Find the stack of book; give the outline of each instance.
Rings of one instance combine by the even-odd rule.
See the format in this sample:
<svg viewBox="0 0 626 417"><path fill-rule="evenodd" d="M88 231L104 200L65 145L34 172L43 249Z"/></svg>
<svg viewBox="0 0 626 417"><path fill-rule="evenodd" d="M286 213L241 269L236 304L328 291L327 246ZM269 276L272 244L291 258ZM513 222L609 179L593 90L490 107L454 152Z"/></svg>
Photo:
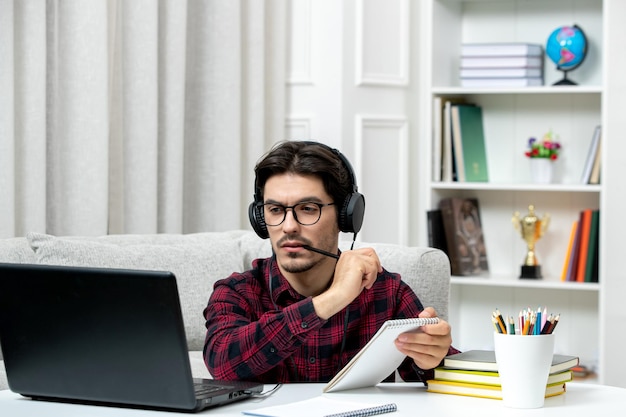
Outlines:
<svg viewBox="0 0 626 417"><path fill-rule="evenodd" d="M542 44L516 43L464 43L461 49L461 59L460 78L462 87L514 87L537 86L543 85L543 67L544 57Z"/></svg>
<svg viewBox="0 0 626 417"><path fill-rule="evenodd" d="M434 378L427 382L429 392L497 399L502 399L501 386L494 351L484 350L472 350L448 356L444 359L443 365L435 369ZM575 356L555 354L552 363L546 387L546 397L555 396L566 392L566 383L572 380L573 376L572 369L579 364L579 358Z"/></svg>

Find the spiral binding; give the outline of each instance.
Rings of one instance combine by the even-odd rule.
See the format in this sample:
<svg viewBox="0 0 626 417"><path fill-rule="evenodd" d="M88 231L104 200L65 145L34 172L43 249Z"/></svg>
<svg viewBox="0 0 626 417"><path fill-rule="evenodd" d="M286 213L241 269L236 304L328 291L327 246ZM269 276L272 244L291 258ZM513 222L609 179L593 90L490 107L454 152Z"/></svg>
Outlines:
<svg viewBox="0 0 626 417"><path fill-rule="evenodd" d="M394 327L408 325L419 325L419 326L431 324L436 324L440 322L438 316L433 318L419 318L397 319L391 320L388 326L392 328Z"/></svg>
<svg viewBox="0 0 626 417"><path fill-rule="evenodd" d="M372 416L385 413L393 412L397 411L397 405L394 403L387 404L356 410L338 413L325 416L326 417L363 417Z"/></svg>

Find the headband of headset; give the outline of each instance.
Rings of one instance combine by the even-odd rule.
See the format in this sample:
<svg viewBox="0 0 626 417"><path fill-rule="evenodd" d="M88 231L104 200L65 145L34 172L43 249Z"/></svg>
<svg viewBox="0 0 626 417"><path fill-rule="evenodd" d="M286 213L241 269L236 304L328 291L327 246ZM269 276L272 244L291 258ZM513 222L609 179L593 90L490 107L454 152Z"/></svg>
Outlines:
<svg viewBox="0 0 626 417"><path fill-rule="evenodd" d="M359 232L363 222L365 206L365 200L363 195L358 192L358 188L354 171L348 159L338 150L320 142L308 141L304 141L307 145L324 147L334 153L341 161L350 176L352 187L351 193L347 195L338 212L338 223L340 231L355 234ZM260 188L257 183L257 179L255 177L255 188L254 201L250 204L248 212L250 221L253 228L259 237L265 239L269 237L269 233L264 219L263 204Z"/></svg>

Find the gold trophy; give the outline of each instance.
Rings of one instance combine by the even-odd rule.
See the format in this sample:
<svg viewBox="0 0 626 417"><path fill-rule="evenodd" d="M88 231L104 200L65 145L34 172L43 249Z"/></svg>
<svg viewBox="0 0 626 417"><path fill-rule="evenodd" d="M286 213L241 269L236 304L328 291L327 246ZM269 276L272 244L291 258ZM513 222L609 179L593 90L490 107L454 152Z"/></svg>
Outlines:
<svg viewBox="0 0 626 417"><path fill-rule="evenodd" d="M539 266L535 252L535 246L537 242L543 235L548 227L550 220L549 214L544 214L543 219L539 219L536 215L534 209L534 205L529 205L529 213L521 218L519 212L515 212L512 218L512 222L516 230L520 231L520 233L527 245L527 253L524 263L521 267L521 273L520 278L526 278L537 279L542 278L540 264Z"/></svg>

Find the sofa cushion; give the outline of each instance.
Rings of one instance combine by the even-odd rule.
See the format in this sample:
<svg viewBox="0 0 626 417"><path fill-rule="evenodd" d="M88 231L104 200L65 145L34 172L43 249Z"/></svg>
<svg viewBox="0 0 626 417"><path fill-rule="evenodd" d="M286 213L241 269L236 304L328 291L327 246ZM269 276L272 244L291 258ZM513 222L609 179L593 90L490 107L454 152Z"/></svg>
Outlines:
<svg viewBox="0 0 626 417"><path fill-rule="evenodd" d="M45 264L172 271L177 279L186 334L190 350L202 350L205 334L204 318L202 314L213 288L213 283L218 279L225 278L233 272L242 270L242 262L237 239L242 232L233 231L179 235L111 235L99 237L59 237L36 233L28 233L27 238L34 252L37 263Z"/></svg>
<svg viewBox="0 0 626 417"><path fill-rule="evenodd" d="M252 268L252 261L259 258L267 258L272 256L272 251L271 244L269 239L262 239L253 232L249 232L241 235L239 239L239 243L242 256L244 270L248 270Z"/></svg>

